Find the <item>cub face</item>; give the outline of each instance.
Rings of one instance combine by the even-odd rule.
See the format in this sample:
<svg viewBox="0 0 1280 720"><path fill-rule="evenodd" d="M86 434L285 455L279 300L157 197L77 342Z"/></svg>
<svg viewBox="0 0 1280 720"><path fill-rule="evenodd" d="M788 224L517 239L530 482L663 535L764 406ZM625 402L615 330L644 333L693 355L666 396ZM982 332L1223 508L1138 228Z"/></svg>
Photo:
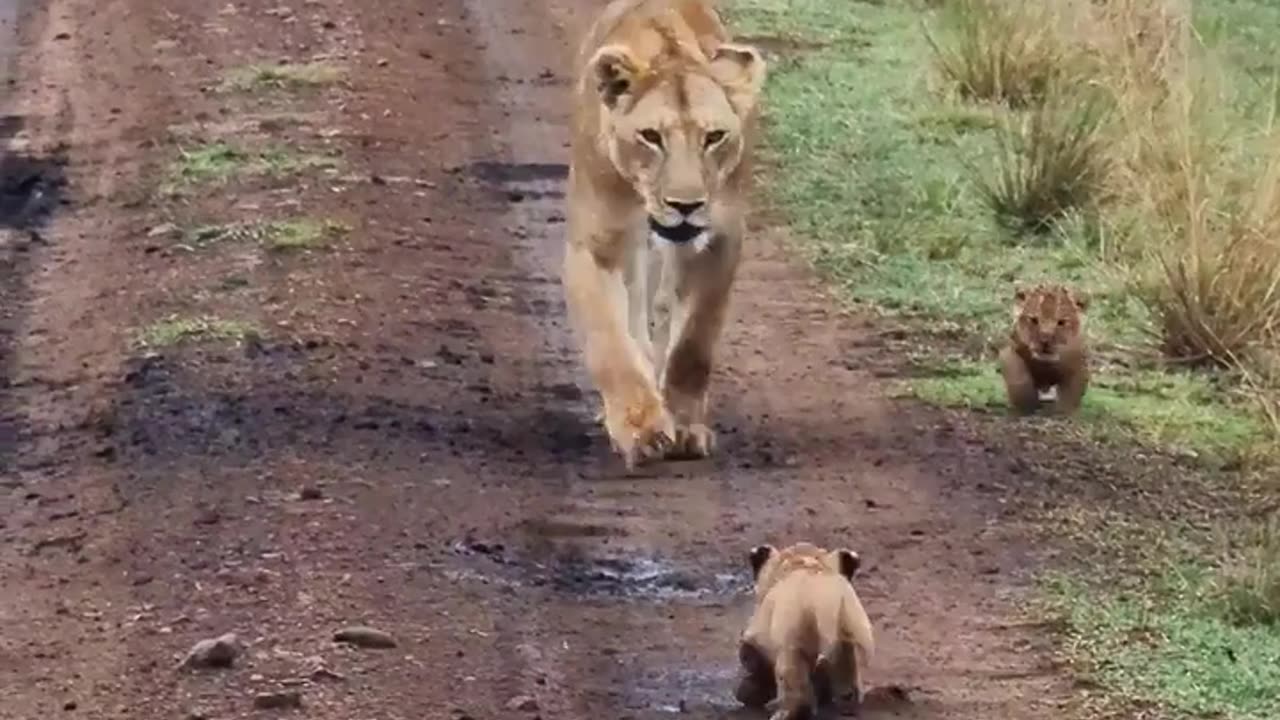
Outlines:
<svg viewBox="0 0 1280 720"><path fill-rule="evenodd" d="M1031 287L1018 287L1014 294L1014 325L1013 338L1016 343L1027 349L1033 359L1048 362L1056 362L1060 359L1062 350L1078 341L1082 328L1084 314L1088 306L1088 301L1065 286L1056 284L1042 284Z"/></svg>
<svg viewBox="0 0 1280 720"><path fill-rule="evenodd" d="M861 566L861 558L857 552L845 548L827 550L802 541L781 550L767 544L754 547L749 554L749 562L753 573L756 595L761 598L784 576L797 569L817 569L836 573L851 583Z"/></svg>
<svg viewBox="0 0 1280 720"><path fill-rule="evenodd" d="M706 63L685 57L660 57L648 63L623 44L601 47L590 61L588 71L595 80L600 103L603 132L600 142L618 173L627 180L642 199L652 233L675 244L706 240L726 180L741 163L747 144L743 136L745 120L756 106L765 79L765 61L757 50L746 45L726 44L719 46Z"/></svg>

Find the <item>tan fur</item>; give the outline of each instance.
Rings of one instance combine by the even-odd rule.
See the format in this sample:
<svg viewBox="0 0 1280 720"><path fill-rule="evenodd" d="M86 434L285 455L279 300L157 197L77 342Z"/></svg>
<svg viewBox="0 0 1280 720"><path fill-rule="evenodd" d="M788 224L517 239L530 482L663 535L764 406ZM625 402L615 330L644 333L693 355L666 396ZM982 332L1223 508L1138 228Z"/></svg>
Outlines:
<svg viewBox="0 0 1280 720"><path fill-rule="evenodd" d="M775 698L779 701L772 720L800 720L813 716L819 706L831 703L835 697L849 695L855 710L863 695L862 676L874 652L874 639L870 623L851 581L861 561L857 554L847 549L829 551L807 543L798 543L780 551L766 545L753 550L751 559L756 578L756 608L740 641L739 656L744 672L735 694L738 700L747 706L762 707Z"/></svg>
<svg viewBox="0 0 1280 720"><path fill-rule="evenodd" d="M707 419L707 394L715 348L725 321L728 299L740 258L751 172L749 160L756 135L757 102L765 77L765 62L754 48L733 44L708 0L614 0L604 8L581 45L573 101L574 116L568 198L568 235L563 278L570 317L581 342L590 375L603 400L603 422L612 443L631 469L639 460L660 455L708 455L715 441Z"/></svg>
<svg viewBox="0 0 1280 720"><path fill-rule="evenodd" d="M1079 407L1089 382L1087 347L1083 332L1084 314L1088 301L1065 286L1056 284L1043 284L1027 288L1019 287L1015 292L1014 321L1009 340L998 356L1011 408L1023 413L1033 412L1039 407L1041 392L1057 387L1055 410L1064 414L1074 413Z"/></svg>

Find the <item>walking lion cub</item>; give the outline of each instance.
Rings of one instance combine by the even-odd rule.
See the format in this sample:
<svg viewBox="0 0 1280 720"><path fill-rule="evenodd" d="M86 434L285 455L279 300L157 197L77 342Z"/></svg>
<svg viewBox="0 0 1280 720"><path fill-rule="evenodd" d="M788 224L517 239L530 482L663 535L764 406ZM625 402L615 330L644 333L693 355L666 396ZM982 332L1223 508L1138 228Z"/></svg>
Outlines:
<svg viewBox="0 0 1280 720"><path fill-rule="evenodd" d="M779 702L771 720L805 720L813 716L819 706L831 704L836 697L849 696L855 709L863 698L861 675L874 653L874 640L870 623L851 581L861 564L859 554L847 549L829 551L808 543L798 543L780 551L766 544L751 550L750 561L755 578L756 607L739 645L739 656L744 672L734 695L743 705L762 708L776 697Z"/></svg>

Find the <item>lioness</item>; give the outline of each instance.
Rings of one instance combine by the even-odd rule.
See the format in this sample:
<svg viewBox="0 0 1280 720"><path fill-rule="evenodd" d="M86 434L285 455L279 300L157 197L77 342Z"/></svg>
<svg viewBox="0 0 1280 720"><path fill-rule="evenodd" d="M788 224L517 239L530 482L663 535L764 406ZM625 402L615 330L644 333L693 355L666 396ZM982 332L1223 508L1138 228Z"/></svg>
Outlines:
<svg viewBox="0 0 1280 720"><path fill-rule="evenodd" d="M748 162L756 133L757 102L765 79L765 62L757 49L732 43L711 3L704 0L615 0L605 7L581 44L573 103L574 112L568 194L568 235L563 277L570 318L581 341L588 370L603 400L602 420L613 445L631 470L639 460L660 456L707 456L715 444L707 419L708 389L713 353L725 321L729 293L739 264L751 170Z"/></svg>
<svg viewBox="0 0 1280 720"><path fill-rule="evenodd" d="M830 704L836 696L848 695L855 711L862 698L861 675L875 650L871 625L852 583L860 564L859 554L847 549L828 551L808 543L798 543L780 551L766 544L751 550L750 561L755 579L756 608L740 641L739 656L744 672L734 696L747 707L763 707L777 696L779 701L772 720L800 720L811 717L818 706Z"/></svg>
<svg viewBox="0 0 1280 720"><path fill-rule="evenodd" d="M1017 287L1014 294L1014 324L1008 341L999 354L1000 366L1010 404L1017 412L1030 413L1039 408L1041 392L1056 388L1055 410L1060 413L1071 414L1079 408L1090 379L1086 345L1083 334L1083 316L1088 306L1087 299L1061 284L1042 284L1029 287Z"/></svg>

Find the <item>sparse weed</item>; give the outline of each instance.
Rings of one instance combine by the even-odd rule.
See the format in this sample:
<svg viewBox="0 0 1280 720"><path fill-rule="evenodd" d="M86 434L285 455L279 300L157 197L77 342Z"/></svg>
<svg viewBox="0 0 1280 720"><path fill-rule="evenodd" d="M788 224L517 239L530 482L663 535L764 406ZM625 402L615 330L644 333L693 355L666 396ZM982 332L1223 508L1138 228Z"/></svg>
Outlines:
<svg viewBox="0 0 1280 720"><path fill-rule="evenodd" d="M258 176L279 177L312 170L332 170L338 168L339 162L333 157L301 153L289 148L275 146L257 150L250 150L225 142L218 141L179 150L179 156L170 172L170 178L164 190L166 194L173 194L188 186L203 184L224 184L236 178Z"/></svg>
<svg viewBox="0 0 1280 720"><path fill-rule="evenodd" d="M186 317L172 316L147 326L137 333L135 340L137 345L146 349L155 349L173 346L189 341L222 340L240 341L258 333L256 326L247 322L206 317Z"/></svg>
<svg viewBox="0 0 1280 720"><path fill-rule="evenodd" d="M332 84L342 79L344 75L344 69L329 63L316 61L304 63L254 64L234 69L228 73L221 86L224 91L248 92L266 90L288 90Z"/></svg>
<svg viewBox="0 0 1280 720"><path fill-rule="evenodd" d="M1255 526L1246 536L1239 551L1229 558L1216 581L1217 594L1227 618L1239 625L1261 625L1280 626L1280 515L1274 515Z"/></svg>

